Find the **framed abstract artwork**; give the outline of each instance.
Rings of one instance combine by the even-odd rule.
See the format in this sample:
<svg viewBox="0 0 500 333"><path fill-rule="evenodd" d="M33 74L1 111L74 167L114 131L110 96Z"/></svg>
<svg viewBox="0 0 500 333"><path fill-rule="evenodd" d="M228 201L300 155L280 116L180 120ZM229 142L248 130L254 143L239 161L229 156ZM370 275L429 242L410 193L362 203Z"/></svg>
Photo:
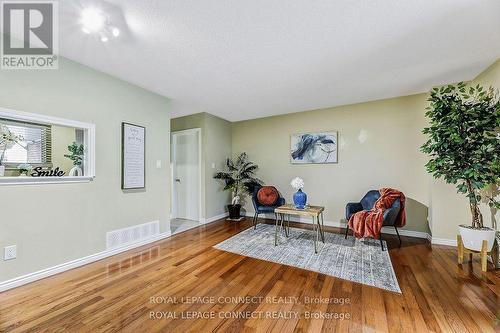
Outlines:
<svg viewBox="0 0 500 333"><path fill-rule="evenodd" d="M291 135L291 164L319 164L338 163L338 132L331 131L333 132L308 133Z"/></svg>

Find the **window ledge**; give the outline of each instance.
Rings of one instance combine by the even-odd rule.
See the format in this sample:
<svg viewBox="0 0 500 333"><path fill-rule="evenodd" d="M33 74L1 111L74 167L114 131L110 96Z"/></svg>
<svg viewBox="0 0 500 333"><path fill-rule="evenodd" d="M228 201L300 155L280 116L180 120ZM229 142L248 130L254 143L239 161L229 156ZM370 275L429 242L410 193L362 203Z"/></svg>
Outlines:
<svg viewBox="0 0 500 333"><path fill-rule="evenodd" d="M92 176L67 176L65 177L0 177L0 186L7 185L23 185L46 184L72 183L86 183L91 181L95 178Z"/></svg>

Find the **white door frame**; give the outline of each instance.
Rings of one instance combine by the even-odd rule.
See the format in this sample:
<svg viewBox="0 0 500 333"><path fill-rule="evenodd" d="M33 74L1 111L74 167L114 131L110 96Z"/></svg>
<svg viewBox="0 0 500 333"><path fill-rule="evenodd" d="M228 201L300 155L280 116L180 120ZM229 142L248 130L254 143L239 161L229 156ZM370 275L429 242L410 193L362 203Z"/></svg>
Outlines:
<svg viewBox="0 0 500 333"><path fill-rule="evenodd" d="M202 143L201 128L194 128L192 129L183 130L179 131L171 132L172 152L172 158L171 177L172 181L171 192L171 218L177 218L176 213L174 210L176 206L175 197L175 190L176 182L174 178L175 173L174 171L176 160L175 162L176 147L174 139L175 135L189 134L198 133L198 168L199 190L199 203L198 220L200 223L205 219L204 214L202 211Z"/></svg>

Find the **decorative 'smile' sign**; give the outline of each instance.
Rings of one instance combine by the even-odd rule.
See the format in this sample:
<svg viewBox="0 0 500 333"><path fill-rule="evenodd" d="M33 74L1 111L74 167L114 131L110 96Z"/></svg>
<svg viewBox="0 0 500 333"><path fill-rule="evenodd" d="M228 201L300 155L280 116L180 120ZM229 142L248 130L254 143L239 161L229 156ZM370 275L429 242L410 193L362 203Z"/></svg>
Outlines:
<svg viewBox="0 0 500 333"><path fill-rule="evenodd" d="M32 177L61 177L65 175L65 172L61 170L59 170L59 167L57 167L53 170L42 170L42 167L37 167L35 168L34 168L32 173L31 174Z"/></svg>

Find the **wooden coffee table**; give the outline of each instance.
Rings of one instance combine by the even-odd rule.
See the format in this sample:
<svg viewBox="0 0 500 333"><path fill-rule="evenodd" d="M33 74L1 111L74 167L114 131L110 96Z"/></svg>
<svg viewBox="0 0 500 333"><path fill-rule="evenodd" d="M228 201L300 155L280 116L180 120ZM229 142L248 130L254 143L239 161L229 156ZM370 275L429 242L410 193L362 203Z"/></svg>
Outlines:
<svg viewBox="0 0 500 333"><path fill-rule="evenodd" d="M316 236L314 242L314 249L317 254L317 242L320 235L323 243L325 242L324 237L324 233L323 229L324 223L323 217L324 207L318 206L307 206L303 209L297 209L294 205L290 204L286 204L275 209L276 222L275 237L275 246L279 245L278 244L278 225L280 225L281 230L284 226L286 238L289 236L290 222L290 216L293 215L311 217L313 224L313 232L316 232Z"/></svg>

